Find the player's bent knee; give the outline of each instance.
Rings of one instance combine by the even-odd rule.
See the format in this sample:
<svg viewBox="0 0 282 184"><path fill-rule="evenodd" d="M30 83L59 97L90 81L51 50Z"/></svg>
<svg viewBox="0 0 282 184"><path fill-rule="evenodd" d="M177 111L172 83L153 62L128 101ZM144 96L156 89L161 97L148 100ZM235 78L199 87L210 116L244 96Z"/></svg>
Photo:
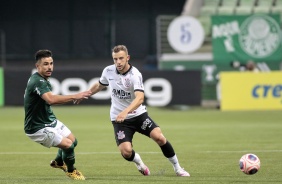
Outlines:
<svg viewBox="0 0 282 184"><path fill-rule="evenodd" d="M59 147L63 149L67 149L71 147L72 147L73 143L70 139L66 138L63 138L61 142L58 146Z"/></svg>
<svg viewBox="0 0 282 184"><path fill-rule="evenodd" d="M156 135L153 137L152 138L157 144L161 146L165 144L166 142L166 138L162 135L164 134L158 134L160 135Z"/></svg>
<svg viewBox="0 0 282 184"><path fill-rule="evenodd" d="M123 157L126 158L130 158L132 154L132 148L130 147L120 147L120 151Z"/></svg>
<svg viewBox="0 0 282 184"><path fill-rule="evenodd" d="M120 151L123 157L128 158L132 155L132 149L121 149Z"/></svg>

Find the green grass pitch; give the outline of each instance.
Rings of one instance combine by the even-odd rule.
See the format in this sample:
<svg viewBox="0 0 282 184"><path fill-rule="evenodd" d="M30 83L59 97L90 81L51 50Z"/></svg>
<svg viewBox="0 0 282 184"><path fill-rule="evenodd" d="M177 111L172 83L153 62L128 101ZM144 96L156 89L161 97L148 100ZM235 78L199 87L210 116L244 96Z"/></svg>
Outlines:
<svg viewBox="0 0 282 184"><path fill-rule="evenodd" d="M53 109L58 119L65 123L78 138L78 146L76 150L76 167L86 176L87 180L77 182L101 184L118 184L129 183L139 184L144 183L149 184L208 183L282 183L282 111L255 111L233 112L222 112L212 109L193 108L182 111L166 108L158 108L148 107L149 114L160 126L164 134L174 147L181 165L190 173L192 177L177 177L173 171L172 166L162 154L156 143L146 137L136 133L133 144L135 151L139 153L150 169L152 176L145 177L138 172L133 163L125 161L121 156L115 143L112 126L109 120L109 106L54 106ZM0 184L32 183L37 184L59 184L76 182L67 178L61 170L50 168L49 163L55 156L57 149L53 148L48 149L33 142L24 134L23 127L24 111L22 107L1 107L0 112L1 125L0 132ZM239 160L242 155L248 153L254 153L261 159L261 168L256 175L244 175L239 168Z"/></svg>

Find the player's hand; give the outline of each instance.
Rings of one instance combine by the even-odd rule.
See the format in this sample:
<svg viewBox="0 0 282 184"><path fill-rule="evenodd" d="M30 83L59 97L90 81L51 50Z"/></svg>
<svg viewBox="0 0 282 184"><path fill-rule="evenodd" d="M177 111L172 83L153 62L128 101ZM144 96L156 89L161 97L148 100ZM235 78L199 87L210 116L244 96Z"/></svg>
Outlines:
<svg viewBox="0 0 282 184"><path fill-rule="evenodd" d="M127 115L127 113L126 112L123 112L119 113L116 119L117 124L118 123L122 123L125 119Z"/></svg>
<svg viewBox="0 0 282 184"><path fill-rule="evenodd" d="M78 93L79 97L78 95L78 99L88 99L88 96L89 98L92 94L93 93L89 90L86 91Z"/></svg>
<svg viewBox="0 0 282 184"><path fill-rule="evenodd" d="M76 97L73 101L74 104L78 104L84 99L88 99L88 96L89 98L92 94L93 93L89 90L86 91L82 92L81 92L77 94L76 93Z"/></svg>

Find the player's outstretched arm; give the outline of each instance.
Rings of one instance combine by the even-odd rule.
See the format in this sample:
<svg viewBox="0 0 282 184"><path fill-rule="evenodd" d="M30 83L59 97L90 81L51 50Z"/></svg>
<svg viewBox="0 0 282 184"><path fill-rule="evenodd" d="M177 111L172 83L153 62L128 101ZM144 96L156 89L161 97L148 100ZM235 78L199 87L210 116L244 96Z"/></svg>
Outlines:
<svg viewBox="0 0 282 184"><path fill-rule="evenodd" d="M92 95L93 95L105 88L106 86L103 85L98 82L95 83L91 86L89 90L91 91Z"/></svg>
<svg viewBox="0 0 282 184"><path fill-rule="evenodd" d="M41 97L50 105L63 104L68 102L77 100L88 99L89 96L91 96L91 91L87 90L89 91L86 91L70 95L55 95L51 92L44 93Z"/></svg>
<svg viewBox="0 0 282 184"><path fill-rule="evenodd" d="M99 82L97 82L91 86L89 90L91 93L91 95L89 96L91 96L102 90L102 89L106 87L106 86L101 85ZM79 104L83 99L78 99L80 100L73 100L74 105L75 104Z"/></svg>

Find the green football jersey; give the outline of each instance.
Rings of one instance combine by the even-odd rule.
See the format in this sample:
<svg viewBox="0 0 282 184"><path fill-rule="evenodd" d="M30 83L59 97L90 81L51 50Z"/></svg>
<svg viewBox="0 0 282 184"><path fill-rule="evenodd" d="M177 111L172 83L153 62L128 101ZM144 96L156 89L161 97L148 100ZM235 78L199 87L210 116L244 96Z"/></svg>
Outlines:
<svg viewBox="0 0 282 184"><path fill-rule="evenodd" d="M50 105L44 100L41 97L44 93L49 92L53 89L52 88L50 82L41 76L36 72L36 73L32 74L28 81L24 96L25 119L24 126L25 133L30 134L32 134L45 127L55 127L56 125L56 117L53 112Z"/></svg>

